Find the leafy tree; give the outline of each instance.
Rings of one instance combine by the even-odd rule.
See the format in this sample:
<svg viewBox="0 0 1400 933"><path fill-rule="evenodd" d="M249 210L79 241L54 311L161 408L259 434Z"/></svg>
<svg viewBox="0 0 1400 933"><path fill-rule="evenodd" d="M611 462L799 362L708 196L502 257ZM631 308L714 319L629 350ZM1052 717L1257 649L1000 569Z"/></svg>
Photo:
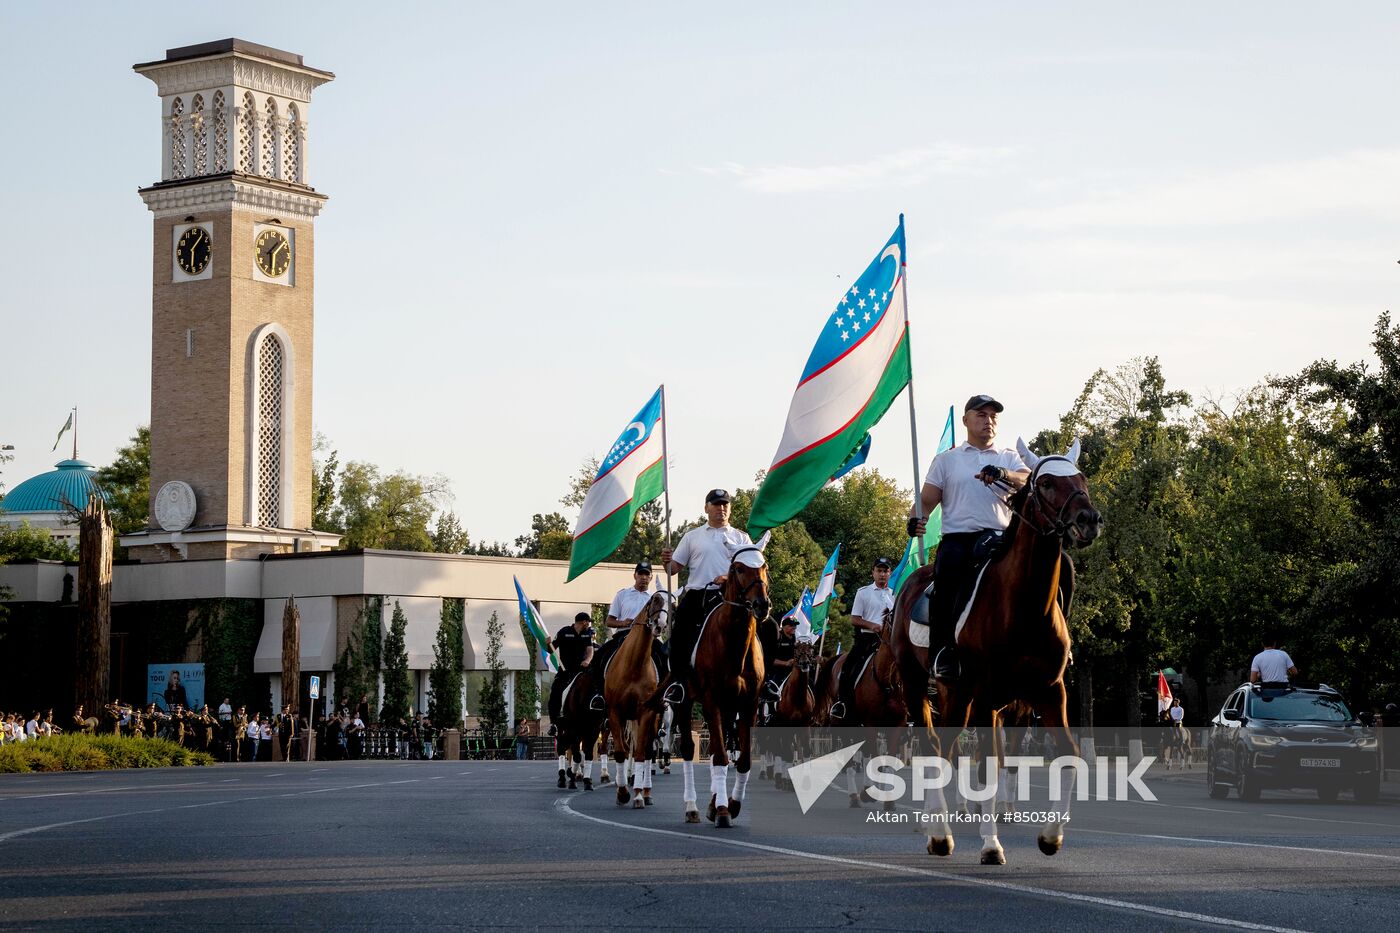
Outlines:
<svg viewBox="0 0 1400 933"><path fill-rule="evenodd" d="M313 443L312 498L312 526L314 530L336 533L342 530L335 524L336 474L339 467L338 450L332 450L327 439L318 432Z"/></svg>
<svg viewBox="0 0 1400 933"><path fill-rule="evenodd" d="M332 524L344 535L343 545L349 548L377 548L412 551L431 551L434 545L428 527L437 503L447 492L447 480L442 477L427 478L399 472L384 477L375 466L363 462L353 461L344 466L339 475L339 495Z"/></svg>
<svg viewBox="0 0 1400 933"><path fill-rule="evenodd" d="M502 557L510 557L519 556L504 542L496 541L488 543L484 542L475 543L469 542L461 552L468 555Z"/></svg>
<svg viewBox="0 0 1400 933"><path fill-rule="evenodd" d="M111 515L116 536L138 532L148 527L149 515L151 435L149 426L140 426L128 445L119 449L113 462L97 471L96 481L107 496L107 507ZM85 504L75 503L80 509Z"/></svg>
<svg viewBox="0 0 1400 933"><path fill-rule="evenodd" d="M504 630L497 613L493 612L488 622L486 659L487 665L487 675L482 687L479 703L479 716L482 733L490 739L498 739L505 735L507 725L507 709L505 692L506 672L501 658Z"/></svg>
<svg viewBox="0 0 1400 933"><path fill-rule="evenodd" d="M351 629L346 646L334 668L335 682L341 693L353 699L363 695L371 698L371 709L378 708L379 676L383 659L383 638L381 630L382 604L380 599L371 597L359 611Z"/></svg>
<svg viewBox="0 0 1400 933"><path fill-rule="evenodd" d="M463 656L464 634L464 601L460 599L444 599L434 649L434 661L429 673L429 716L433 723L441 727L459 728L463 719L462 694L465 667Z"/></svg>
<svg viewBox="0 0 1400 933"><path fill-rule="evenodd" d="M460 554L467 553L470 543L469 537L453 511L447 511L438 514L431 537L433 551L446 554Z"/></svg>
<svg viewBox="0 0 1400 933"><path fill-rule="evenodd" d="M520 557L539 559L567 560L571 551L572 537L567 519L557 511L546 514L535 513L532 517L530 534L516 537L515 546Z"/></svg>
<svg viewBox="0 0 1400 933"><path fill-rule="evenodd" d="M72 542L54 538L47 529L35 528L26 521L14 526L0 526L0 564L10 560L38 559L75 562L78 557L76 539Z"/></svg>
<svg viewBox="0 0 1400 933"><path fill-rule="evenodd" d="M525 718L537 718L540 712L541 698L537 676L539 646L532 633L522 618L520 625L529 658L529 672L517 676L517 716Z"/></svg>
<svg viewBox="0 0 1400 933"><path fill-rule="evenodd" d="M412 690L405 639L406 635L406 617L396 599L388 634L383 644L384 703L380 716L381 723L392 724L408 717L410 713Z"/></svg>

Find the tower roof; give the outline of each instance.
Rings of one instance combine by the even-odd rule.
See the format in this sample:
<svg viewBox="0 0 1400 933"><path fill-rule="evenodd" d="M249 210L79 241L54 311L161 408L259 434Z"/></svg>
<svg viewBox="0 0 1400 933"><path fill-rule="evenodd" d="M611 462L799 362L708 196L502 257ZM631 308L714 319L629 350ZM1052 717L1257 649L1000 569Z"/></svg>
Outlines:
<svg viewBox="0 0 1400 933"><path fill-rule="evenodd" d="M8 492L0 502L0 511L12 513L54 512L63 510L70 505L81 509L86 505L90 493L96 492L106 498L96 481L96 468L84 460L66 459L57 463L55 469L23 481Z"/></svg>
<svg viewBox="0 0 1400 933"><path fill-rule="evenodd" d="M281 50L236 38L235 37L166 50L166 59L138 64L132 67L139 72L153 66L196 59L222 56L234 53L321 74L329 78L335 77L331 72L306 66L301 55Z"/></svg>

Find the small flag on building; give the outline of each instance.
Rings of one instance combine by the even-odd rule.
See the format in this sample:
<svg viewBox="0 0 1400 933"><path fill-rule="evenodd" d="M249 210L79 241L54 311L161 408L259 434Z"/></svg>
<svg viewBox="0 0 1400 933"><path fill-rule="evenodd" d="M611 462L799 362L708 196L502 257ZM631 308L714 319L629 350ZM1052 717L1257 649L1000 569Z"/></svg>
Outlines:
<svg viewBox="0 0 1400 933"><path fill-rule="evenodd" d="M586 495L574 536L567 582L572 580L613 553L630 531L636 512L643 506L661 496L665 489L666 473L663 452L663 390L659 388L612 445Z"/></svg>
<svg viewBox="0 0 1400 933"><path fill-rule="evenodd" d="M841 546L839 542L826 563L822 576L812 597L811 623L813 635L821 636L826 629L831 599L834 597L835 577Z"/></svg>
<svg viewBox="0 0 1400 933"><path fill-rule="evenodd" d="M73 426L74 414L70 411L67 419L57 436L51 452L56 450L63 437Z"/></svg>
<svg viewBox="0 0 1400 933"><path fill-rule="evenodd" d="M537 644L543 666L549 673L557 673L563 668L556 653L547 647L548 635L533 604L527 599L517 578L513 577L514 586L517 593L521 618Z"/></svg>

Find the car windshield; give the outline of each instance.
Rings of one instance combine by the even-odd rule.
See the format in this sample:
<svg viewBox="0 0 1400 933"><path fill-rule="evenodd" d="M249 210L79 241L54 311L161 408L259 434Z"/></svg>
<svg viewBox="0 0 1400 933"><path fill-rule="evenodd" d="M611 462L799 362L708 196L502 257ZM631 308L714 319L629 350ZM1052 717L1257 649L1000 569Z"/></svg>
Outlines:
<svg viewBox="0 0 1400 933"><path fill-rule="evenodd" d="M1352 719L1350 712L1340 697L1333 695L1321 695L1297 692L1274 695L1264 692L1250 697L1250 716L1257 719L1283 721L1346 722Z"/></svg>

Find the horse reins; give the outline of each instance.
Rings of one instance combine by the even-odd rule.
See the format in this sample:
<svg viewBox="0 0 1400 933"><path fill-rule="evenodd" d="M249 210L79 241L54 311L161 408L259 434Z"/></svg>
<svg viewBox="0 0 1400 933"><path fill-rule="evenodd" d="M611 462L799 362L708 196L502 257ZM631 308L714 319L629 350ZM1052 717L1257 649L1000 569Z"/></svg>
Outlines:
<svg viewBox="0 0 1400 933"><path fill-rule="evenodd" d="M1037 464L1028 480L1030 504L1034 509L1036 517L1048 522L1049 527L1042 527L1025 515L1020 516L1032 529L1042 536L1055 536L1068 539L1073 525L1065 516L1071 505L1076 499L1082 497L1088 500L1087 492L1082 489L1075 489L1066 499L1054 517L1049 514L1036 484L1041 468L1046 462L1061 461L1073 464L1067 457L1056 455L1043 457Z"/></svg>

